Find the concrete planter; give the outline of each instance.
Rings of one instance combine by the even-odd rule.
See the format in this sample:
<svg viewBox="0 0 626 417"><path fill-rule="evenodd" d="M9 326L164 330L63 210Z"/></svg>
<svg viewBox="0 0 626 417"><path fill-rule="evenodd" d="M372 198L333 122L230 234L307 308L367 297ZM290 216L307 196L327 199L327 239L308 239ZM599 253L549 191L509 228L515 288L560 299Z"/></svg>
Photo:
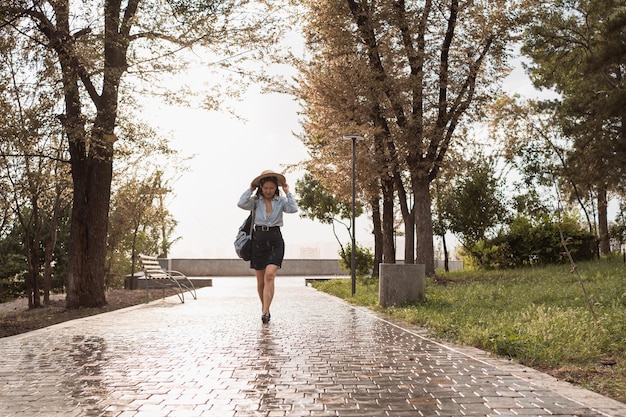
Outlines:
<svg viewBox="0 0 626 417"><path fill-rule="evenodd" d="M379 265L379 304L383 307L397 307L406 303L417 302L425 299L425 265L421 264L383 264Z"/></svg>

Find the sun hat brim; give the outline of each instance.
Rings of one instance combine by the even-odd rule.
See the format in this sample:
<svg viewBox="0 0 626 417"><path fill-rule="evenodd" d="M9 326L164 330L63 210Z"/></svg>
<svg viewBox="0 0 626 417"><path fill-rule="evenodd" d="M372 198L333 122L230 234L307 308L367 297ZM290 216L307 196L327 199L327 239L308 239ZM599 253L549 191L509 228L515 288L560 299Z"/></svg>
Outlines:
<svg viewBox="0 0 626 417"><path fill-rule="evenodd" d="M272 177L276 177L278 181L278 186L282 186L286 183L286 179L283 175L270 170L267 170L262 172L262 173L252 180L251 185L255 187L259 186L260 182L263 178Z"/></svg>

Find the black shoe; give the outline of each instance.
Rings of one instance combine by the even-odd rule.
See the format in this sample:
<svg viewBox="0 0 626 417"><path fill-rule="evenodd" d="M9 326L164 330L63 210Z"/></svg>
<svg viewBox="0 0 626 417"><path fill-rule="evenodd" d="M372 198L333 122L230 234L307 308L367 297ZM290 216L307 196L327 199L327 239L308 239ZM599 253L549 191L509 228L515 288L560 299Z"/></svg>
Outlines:
<svg viewBox="0 0 626 417"><path fill-rule="evenodd" d="M265 324L269 323L271 316L269 313L267 314L263 314L262 317L262 322Z"/></svg>

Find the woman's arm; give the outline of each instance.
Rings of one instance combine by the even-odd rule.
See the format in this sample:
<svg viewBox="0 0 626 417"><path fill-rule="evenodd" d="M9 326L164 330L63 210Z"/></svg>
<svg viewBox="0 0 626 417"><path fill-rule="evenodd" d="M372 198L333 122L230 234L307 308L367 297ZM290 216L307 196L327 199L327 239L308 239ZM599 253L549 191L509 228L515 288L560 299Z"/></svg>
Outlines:
<svg viewBox="0 0 626 417"><path fill-rule="evenodd" d="M291 193L287 193L286 195L286 199L285 203L283 207L283 211L287 213L295 213L298 211L298 207L296 202L292 194Z"/></svg>
<svg viewBox="0 0 626 417"><path fill-rule="evenodd" d="M254 199L252 196L252 189L247 189L241 196L237 205L241 208L245 210L251 210L254 206Z"/></svg>

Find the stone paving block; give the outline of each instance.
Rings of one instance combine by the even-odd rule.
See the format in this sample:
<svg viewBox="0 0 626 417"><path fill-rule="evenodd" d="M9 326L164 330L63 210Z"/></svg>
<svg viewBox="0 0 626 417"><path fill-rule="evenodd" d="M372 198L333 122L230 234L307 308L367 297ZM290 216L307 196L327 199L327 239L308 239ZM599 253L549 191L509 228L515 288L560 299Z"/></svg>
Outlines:
<svg viewBox="0 0 626 417"><path fill-rule="evenodd" d="M237 287L214 278L214 286L198 290L199 299L180 304L174 299L161 300L142 306L95 316L0 340L0 417L62 416L149 417L333 416L337 417L420 416L424 417L534 415L608 417L626 417L626 407L583 390L568 388L525 370L519 371L509 362L494 360L471 349L467 355L462 347L448 347L425 338L422 331L401 323L394 323L363 308L355 308L337 299L279 277L270 325L261 324L254 278L241 280ZM594 407L583 404L578 398L593 402Z"/></svg>
<svg viewBox="0 0 626 417"><path fill-rule="evenodd" d="M514 414L521 416L536 416L548 415L552 414L548 411L543 409L537 408L526 407L520 409L512 410Z"/></svg>
<svg viewBox="0 0 626 417"><path fill-rule="evenodd" d="M463 404L461 410L461 412L465 415L484 415L491 412L491 410L484 404L473 403L471 404Z"/></svg>

